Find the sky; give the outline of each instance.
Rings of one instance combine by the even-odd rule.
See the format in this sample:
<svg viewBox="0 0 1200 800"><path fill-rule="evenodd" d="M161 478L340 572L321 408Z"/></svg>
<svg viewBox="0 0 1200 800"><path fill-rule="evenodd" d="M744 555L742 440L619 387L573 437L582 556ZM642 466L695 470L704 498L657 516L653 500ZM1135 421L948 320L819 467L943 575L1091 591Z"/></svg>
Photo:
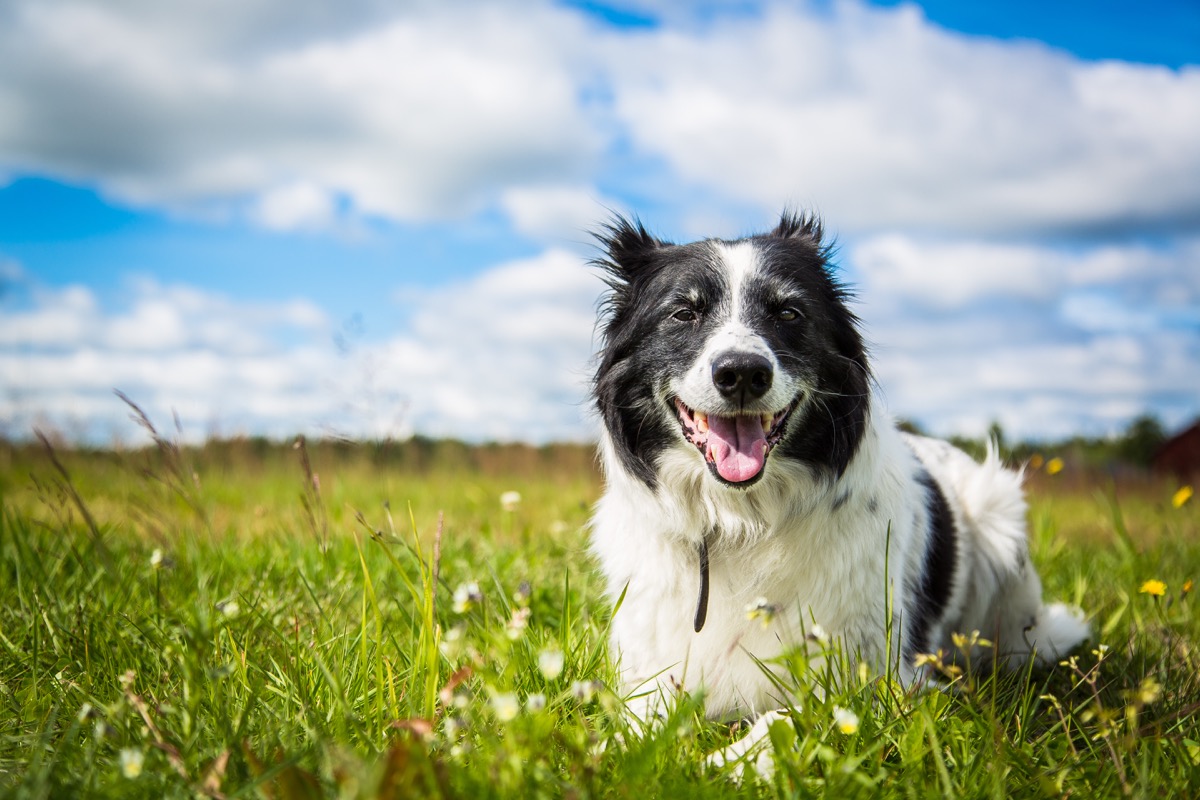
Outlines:
<svg viewBox="0 0 1200 800"><path fill-rule="evenodd" d="M890 413L940 435L980 435L995 421L1014 439L1119 434L1139 413L1154 413L1172 430L1200 415L1200 6L1190 0L1127 2L996 3L849 1L500 0L496 2L261 0L11 0L0 7L0 436L24 440L37 428L80 442L138 444L145 440L114 390L127 394L162 428L188 440L239 435L398 438L414 435L531 442L595 439L598 428L588 400L602 282L587 262L598 254L588 233L615 212L636 215L662 239L730 238L771 228L783 208L817 210L837 239L836 268L853 285L880 390Z"/></svg>

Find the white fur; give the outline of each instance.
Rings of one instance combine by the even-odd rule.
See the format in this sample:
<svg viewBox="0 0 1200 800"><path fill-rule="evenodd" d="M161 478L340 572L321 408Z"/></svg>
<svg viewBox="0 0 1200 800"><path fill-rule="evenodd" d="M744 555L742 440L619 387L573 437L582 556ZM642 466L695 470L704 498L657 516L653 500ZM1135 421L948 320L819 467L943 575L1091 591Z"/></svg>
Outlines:
<svg viewBox="0 0 1200 800"><path fill-rule="evenodd" d="M606 432L600 447L607 483L592 520L592 548L606 577L610 599L625 597L612 622L612 642L632 710L651 717L674 691L704 692L707 716L723 720L758 716L795 701L769 673L772 659L805 642L804 632L817 624L837 640L845 653L881 672L892 666L907 684L921 678L905 653L905 616L926 566L930 534L925 470L938 482L953 514L959 542L945 613L930 623L932 634L951 655L950 634L977 631L995 643L1005 663L1015 665L1034 655L1041 662L1054 662L1088 636L1088 625L1062 605L1042 606L1040 579L1029 563L1020 475L1003 467L993 448L981 465L946 443L899 433L875 398L871 398L866 432L842 476L771 455L758 482L744 491L715 481L694 446L680 438L659 453L654 490L625 470ZM699 592L699 547L709 531L717 531L709 543L711 582L707 621L700 633L692 630ZM737 295L755 266L752 246L724 247L728 273ZM687 391L704 392L708 359L718 348L709 346L694 373L703 377L674 388L691 404ZM777 610L769 625L747 616L746 607L762 597ZM720 763L745 754L757 740L754 736L715 758ZM796 380L779 369L775 381L788 398L796 395ZM737 304L720 336L738 336ZM761 738L773 716L755 728Z"/></svg>
<svg viewBox="0 0 1200 800"><path fill-rule="evenodd" d="M714 479L694 447L681 437L659 454L655 490L627 472L606 433L600 449L608 483L592 519L592 544L612 599L625 598L612 622L612 642L631 709L648 718L676 691L703 691L707 715L717 720L759 716L795 701L770 674L773 658L804 642L804 632L818 624L838 641L846 654L882 672L892 666L906 683L920 678L906 652L906 609L911 609L930 549L929 490L921 480L926 470L935 479L953 513L956 533L955 567L946 609L929 623L931 636L952 656L951 634L978 631L995 643L1002 662L1014 666L1032 657L1051 664L1088 636L1085 621L1062 605L1042 606L1042 586L1028 558L1020 475L1003 467L993 446L981 465L944 442L899 433L872 396L866 430L844 474L839 476L783 458L769 457L761 479L749 489L729 488ZM781 409L802 387L739 317L738 298L757 264L754 246L715 246L725 263L734 298L726 319L693 368L671 389L696 409L710 404L710 358L731 344L768 355L776 368L775 383L762 404ZM719 531L709 543L710 587L707 623L699 633L691 629L700 588L700 544L709 531ZM749 619L745 607L761 598L776 609L773 620ZM721 763L744 754L757 740L752 736L714 759ZM760 739L773 716L755 728Z"/></svg>

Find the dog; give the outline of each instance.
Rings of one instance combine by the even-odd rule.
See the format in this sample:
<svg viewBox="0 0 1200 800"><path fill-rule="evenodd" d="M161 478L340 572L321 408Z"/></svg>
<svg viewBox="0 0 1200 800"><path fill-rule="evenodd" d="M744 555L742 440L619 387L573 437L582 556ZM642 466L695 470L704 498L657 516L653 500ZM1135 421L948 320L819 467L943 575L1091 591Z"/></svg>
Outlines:
<svg viewBox="0 0 1200 800"><path fill-rule="evenodd" d="M638 221L616 216L595 234L603 255L594 261L608 284L598 323L602 341L592 391L602 426L600 453L606 486L591 519L591 545L615 607L610 638L629 706L643 719L661 714L673 692L702 692L706 716L716 721L753 720L793 702L772 660L824 631L855 659L912 687L931 677L920 655L954 651L951 636L978 631L991 642L999 664L1054 664L1088 638L1090 629L1079 613L1061 604L1043 604L1040 578L1029 560L1020 473L1005 468L991 445L982 464L945 442L898 431L881 404L849 290L836 274L819 217L786 211L773 231L743 238L675 244L655 237Z"/></svg>

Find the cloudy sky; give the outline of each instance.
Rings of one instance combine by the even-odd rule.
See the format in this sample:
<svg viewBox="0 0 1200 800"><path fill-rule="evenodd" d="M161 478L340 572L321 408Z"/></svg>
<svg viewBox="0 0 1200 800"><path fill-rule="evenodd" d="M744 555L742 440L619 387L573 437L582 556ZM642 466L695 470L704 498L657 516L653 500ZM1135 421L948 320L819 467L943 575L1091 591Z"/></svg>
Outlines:
<svg viewBox="0 0 1200 800"><path fill-rule="evenodd" d="M637 214L662 238L729 237L769 228L783 206L818 209L838 239L838 265L855 285L880 385L892 412L940 433L980 434L993 419L1022 438L1118 432L1139 412L1154 411L1172 428L1200 414L1200 8L1192 0L1128 2L1001 3L730 0L683 4L671 0L430 2L283 0L12 0L0 6L0 365L0 436L27 437L36 425L95 442L140 440L113 388L128 394L165 428L177 414L185 435L453 436L473 440L588 440L596 429L586 398L600 280L584 263L593 253L586 231L614 210Z"/></svg>

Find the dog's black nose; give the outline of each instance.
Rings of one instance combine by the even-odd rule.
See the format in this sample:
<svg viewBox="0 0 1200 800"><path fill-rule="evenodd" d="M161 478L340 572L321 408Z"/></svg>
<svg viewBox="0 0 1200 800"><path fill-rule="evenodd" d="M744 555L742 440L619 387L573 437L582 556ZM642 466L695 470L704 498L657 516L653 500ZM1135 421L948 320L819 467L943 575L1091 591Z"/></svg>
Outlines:
<svg viewBox="0 0 1200 800"><path fill-rule="evenodd" d="M743 405L748 401L760 398L771 388L773 377L773 369L769 360L760 354L736 352L727 352L717 356L712 364L713 383L722 396Z"/></svg>

